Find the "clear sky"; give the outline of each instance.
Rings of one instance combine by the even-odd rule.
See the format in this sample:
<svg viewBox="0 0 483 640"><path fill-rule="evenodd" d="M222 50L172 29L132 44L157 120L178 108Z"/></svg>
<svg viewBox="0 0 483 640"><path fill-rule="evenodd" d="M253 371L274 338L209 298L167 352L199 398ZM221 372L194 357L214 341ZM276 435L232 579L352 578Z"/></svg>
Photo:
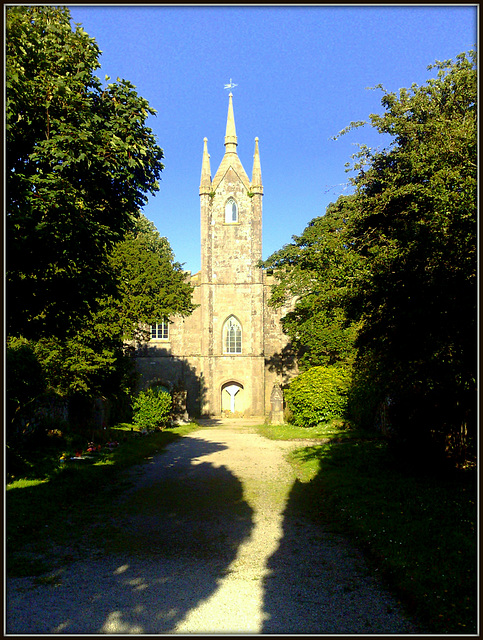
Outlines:
<svg viewBox="0 0 483 640"><path fill-rule="evenodd" d="M264 259L300 234L312 218L324 214L328 204L350 190L346 166L360 143L378 147L388 144L370 126L359 129L334 142L331 138L353 121L366 120L371 113L382 113L381 91L369 89L380 83L389 91L424 83L436 73L426 68L436 60L445 60L472 49L477 42L477 5L207 5L68 5L74 22L81 23L86 32L95 39L102 52L97 76L128 79L158 113L147 121L165 154L160 190L143 211L170 243L177 260L194 273L200 269L200 224L199 187L204 136L208 138L212 178L222 160L229 92L223 86L231 80L239 86L232 89L239 158L251 178L255 137L259 138L263 186L263 255Z"/></svg>

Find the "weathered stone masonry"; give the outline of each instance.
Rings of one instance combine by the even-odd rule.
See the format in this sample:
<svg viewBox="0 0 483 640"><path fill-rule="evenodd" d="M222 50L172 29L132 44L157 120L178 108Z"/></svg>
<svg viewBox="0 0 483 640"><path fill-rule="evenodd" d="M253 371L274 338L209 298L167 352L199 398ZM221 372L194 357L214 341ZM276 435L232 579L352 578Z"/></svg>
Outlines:
<svg viewBox="0 0 483 640"><path fill-rule="evenodd" d="M270 278L257 266L262 257L262 203L263 191L258 142L256 138L251 182L238 157L232 93L230 94L225 138L225 155L212 180L206 137L204 143L200 188L201 236L201 271L189 277L194 287L193 301L198 306L189 318L170 318L168 340L152 340L137 352L136 364L141 376L141 385L144 389L155 381L186 392L187 411L191 415L269 416L272 408L274 386L281 385L296 372L290 361L284 362L283 355L289 348L286 336L282 333L280 321L286 310L275 311L267 305L270 294Z"/></svg>

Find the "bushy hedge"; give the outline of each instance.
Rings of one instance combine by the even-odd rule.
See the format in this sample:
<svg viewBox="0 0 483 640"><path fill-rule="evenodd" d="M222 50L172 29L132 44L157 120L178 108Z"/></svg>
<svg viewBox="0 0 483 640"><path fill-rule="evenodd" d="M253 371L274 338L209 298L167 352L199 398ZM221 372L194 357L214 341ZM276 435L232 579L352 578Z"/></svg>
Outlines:
<svg viewBox="0 0 483 640"><path fill-rule="evenodd" d="M289 389L284 393L288 407L292 414L292 422L299 426L310 427L329 420L342 417L345 412L347 404L347 395L350 383L350 373L347 368L339 366L317 366L309 369L292 380Z"/></svg>
<svg viewBox="0 0 483 640"><path fill-rule="evenodd" d="M161 388L150 388L142 392L133 400L133 423L140 429L149 431L158 428L163 428L167 426L170 420L172 404L172 400L170 394Z"/></svg>

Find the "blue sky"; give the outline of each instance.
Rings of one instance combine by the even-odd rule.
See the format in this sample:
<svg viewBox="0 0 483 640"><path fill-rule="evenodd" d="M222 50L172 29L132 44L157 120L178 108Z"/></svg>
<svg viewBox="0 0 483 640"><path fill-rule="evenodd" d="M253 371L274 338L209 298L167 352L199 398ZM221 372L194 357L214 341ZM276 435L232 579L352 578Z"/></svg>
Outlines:
<svg viewBox="0 0 483 640"><path fill-rule="evenodd" d="M352 121L366 120L371 113L382 113L381 92L369 89L380 83L389 91L424 83L436 73L426 68L436 60L447 60L474 47L477 40L477 5L244 5L68 5L74 22L81 23L86 32L95 39L102 52L97 76L128 79L157 112L148 122L165 154L160 190L150 201L143 212L171 244L177 260L194 273L200 269L200 230L199 187L204 136L208 138L212 177L222 160L229 92L223 86L231 80L238 85L232 91L240 160L251 177L255 136L259 141L264 194L263 207L263 255L264 259L302 232L312 218L324 214L328 204L350 190L346 166L360 143L379 148L388 142L368 126L335 140L330 139Z"/></svg>

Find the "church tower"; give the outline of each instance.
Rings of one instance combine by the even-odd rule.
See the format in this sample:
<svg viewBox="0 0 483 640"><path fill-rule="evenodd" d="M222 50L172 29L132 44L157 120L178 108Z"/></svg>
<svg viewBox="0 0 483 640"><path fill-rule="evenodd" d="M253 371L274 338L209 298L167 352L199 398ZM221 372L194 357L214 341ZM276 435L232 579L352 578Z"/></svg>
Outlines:
<svg viewBox="0 0 483 640"><path fill-rule="evenodd" d="M237 139L233 107L233 96L230 92L225 137L225 153L215 176L211 179L210 160L206 137L204 143L200 189L201 231L201 261L200 284L201 321L203 332L201 339L201 353L203 357L203 380L207 390L204 409L212 414L264 415L264 297L263 274L258 264L262 257L262 200L263 192L258 143L256 138L251 182L237 154Z"/></svg>
<svg viewBox="0 0 483 640"><path fill-rule="evenodd" d="M151 338L148 343L138 346L136 364L141 377L140 387L160 384L171 390L177 399L176 404L184 407L190 416L271 416L272 421L277 413L276 399L281 395L280 387L296 372L287 349L288 341L282 330L280 319L289 309L274 309L268 306L272 281L258 265L262 257L262 204L263 190L258 141L255 137L252 175L250 180L237 154L237 139L233 107L233 97L230 93L225 136L225 151L218 169L212 179L207 139L204 140L200 186L201 244L201 271L188 276L193 287L194 312L188 317L160 318L157 324L151 326ZM279 399L279 421L282 406Z"/></svg>

